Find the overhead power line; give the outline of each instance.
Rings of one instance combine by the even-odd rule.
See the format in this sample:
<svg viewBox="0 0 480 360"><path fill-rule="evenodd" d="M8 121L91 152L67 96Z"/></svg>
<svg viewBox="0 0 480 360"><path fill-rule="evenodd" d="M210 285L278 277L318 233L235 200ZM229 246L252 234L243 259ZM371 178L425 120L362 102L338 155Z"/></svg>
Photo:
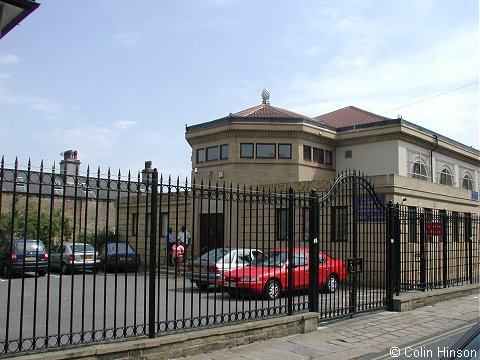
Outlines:
<svg viewBox="0 0 480 360"><path fill-rule="evenodd" d="M389 113L389 112L397 110L414 105L443 95L460 90L467 87L475 85L479 83L479 81L476 81L476 82L469 84L465 85L461 87L444 92L427 98L408 104L394 109L392 109L381 114L382 115Z"/></svg>

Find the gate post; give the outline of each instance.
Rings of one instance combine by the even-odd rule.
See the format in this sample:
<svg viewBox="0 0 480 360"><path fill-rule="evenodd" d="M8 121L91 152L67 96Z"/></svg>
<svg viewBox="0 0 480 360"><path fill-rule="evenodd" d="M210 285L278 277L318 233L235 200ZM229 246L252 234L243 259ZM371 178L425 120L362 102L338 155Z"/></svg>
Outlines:
<svg viewBox="0 0 480 360"><path fill-rule="evenodd" d="M448 272L448 263L449 259L448 246L448 241L449 235L448 237L447 215L446 210L442 210L440 213L440 217L442 225L442 229L443 247L442 249L443 253L443 287L447 289L449 273Z"/></svg>
<svg viewBox="0 0 480 360"><path fill-rule="evenodd" d="M149 338L155 338L156 331L155 330L155 298L156 292L155 288L156 278L156 256L157 234L157 210L158 182L158 171L155 167L152 175L151 194L151 203L150 236L150 241L149 245L150 249L149 254L150 259L149 260L149 311L148 321L149 321L148 329ZM147 181L147 192L148 190L148 179Z"/></svg>
<svg viewBox="0 0 480 360"><path fill-rule="evenodd" d="M470 284L473 284L473 249L473 241L472 220L471 213L467 213L469 214L465 214L465 246L467 250L468 255L468 262L467 260L468 268L468 277L470 281Z"/></svg>
<svg viewBox="0 0 480 360"><path fill-rule="evenodd" d="M420 215L420 286L423 293L426 289L427 276L426 275L426 248L425 244L426 240L425 223L425 214L422 212Z"/></svg>
<svg viewBox="0 0 480 360"><path fill-rule="evenodd" d="M392 201L390 199L388 206L388 228L386 250L387 250L386 257L386 283L387 287L386 291L387 301L387 308L389 311L393 311L393 301L394 285L395 277L394 260L395 236L395 208Z"/></svg>
<svg viewBox="0 0 480 360"><path fill-rule="evenodd" d="M310 194L309 203L310 210L309 215L309 285L309 312L319 312L319 286L318 282L319 260L319 227L318 204L318 197L315 192L315 190L311 190Z"/></svg>
<svg viewBox="0 0 480 360"><path fill-rule="evenodd" d="M288 194L288 257L288 271L287 278L288 276L287 298L287 314L292 316L293 312L293 258L294 236L294 190L290 186Z"/></svg>

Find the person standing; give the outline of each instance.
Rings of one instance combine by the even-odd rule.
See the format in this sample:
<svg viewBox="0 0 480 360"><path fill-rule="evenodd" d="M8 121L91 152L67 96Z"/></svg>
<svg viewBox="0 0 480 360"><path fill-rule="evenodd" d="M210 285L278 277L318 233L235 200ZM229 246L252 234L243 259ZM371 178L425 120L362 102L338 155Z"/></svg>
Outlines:
<svg viewBox="0 0 480 360"><path fill-rule="evenodd" d="M172 248L175 244L175 237L173 233L173 231L171 227L170 226L167 233L165 236L165 240L167 259L167 266L174 266L172 256Z"/></svg>
<svg viewBox="0 0 480 360"><path fill-rule="evenodd" d="M181 240L178 240L176 244L173 245L171 250L173 261L175 265L175 277L179 277L181 276L181 272L180 268L183 261L184 249L184 248L183 244Z"/></svg>
<svg viewBox="0 0 480 360"><path fill-rule="evenodd" d="M184 260L186 257L186 252L188 248L191 241L191 236L189 232L188 230L187 232L185 225L182 225L181 230L178 235L178 240L182 242L184 247L185 253Z"/></svg>

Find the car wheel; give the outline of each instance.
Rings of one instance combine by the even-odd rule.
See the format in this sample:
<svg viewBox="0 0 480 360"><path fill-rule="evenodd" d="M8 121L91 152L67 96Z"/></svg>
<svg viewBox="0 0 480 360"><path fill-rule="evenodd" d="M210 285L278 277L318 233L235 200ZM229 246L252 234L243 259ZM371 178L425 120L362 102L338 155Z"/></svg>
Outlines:
<svg viewBox="0 0 480 360"><path fill-rule="evenodd" d="M196 282L196 286L201 290L203 291L207 291L209 289L209 285L204 283L198 282Z"/></svg>
<svg viewBox="0 0 480 360"><path fill-rule="evenodd" d="M336 290L338 286L338 280L336 276L334 275L330 275L327 279L325 287L325 289L327 293L334 293Z"/></svg>
<svg viewBox="0 0 480 360"><path fill-rule="evenodd" d="M38 274L41 278L42 277L46 275L46 271L44 270L40 270L39 272L38 270Z"/></svg>
<svg viewBox="0 0 480 360"><path fill-rule="evenodd" d="M60 268L61 275L62 274L64 275L68 273L67 264L65 263L61 263Z"/></svg>
<svg viewBox="0 0 480 360"><path fill-rule="evenodd" d="M267 283L264 289L264 295L268 300L272 300L276 299L280 297L281 288L280 283L276 280L272 279L267 282Z"/></svg>

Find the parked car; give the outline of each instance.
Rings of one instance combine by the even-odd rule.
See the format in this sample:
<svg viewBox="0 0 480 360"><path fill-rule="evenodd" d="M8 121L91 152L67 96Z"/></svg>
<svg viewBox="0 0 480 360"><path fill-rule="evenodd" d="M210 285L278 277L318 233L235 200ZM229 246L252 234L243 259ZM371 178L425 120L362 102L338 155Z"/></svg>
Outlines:
<svg viewBox="0 0 480 360"><path fill-rule="evenodd" d="M249 266L254 261L260 260L261 262L264 258L264 255L262 251L255 249L216 248L214 248L204 253L199 257L186 263L186 274L190 281L194 282L199 289L207 289L211 286L215 286L217 280L222 278L223 272Z"/></svg>
<svg viewBox="0 0 480 360"><path fill-rule="evenodd" d="M101 266L99 255L92 245L83 243L63 243L65 244L60 244L53 247L50 252L50 268L56 270L57 270L63 274L67 274L69 272L77 270L91 270L96 272Z"/></svg>
<svg viewBox="0 0 480 360"><path fill-rule="evenodd" d="M15 274L20 274L30 272L36 273L40 276L44 276L46 274L48 266L48 255L44 243L40 240L33 240L16 239L12 240L4 240L0 241L0 270L3 276L9 278Z"/></svg>
<svg viewBox="0 0 480 360"><path fill-rule="evenodd" d="M101 261L102 265L106 272L112 271L116 269L119 270L126 270L124 271L132 270L136 272L139 270L141 263L141 258L139 254L133 249L131 245L125 242L107 242L105 246L99 257Z"/></svg>
<svg viewBox="0 0 480 360"><path fill-rule="evenodd" d="M245 294L253 294L262 296L270 301L277 298L288 289L288 251L285 249L271 251L268 257L262 262L257 262L248 267L241 269L235 269L224 273L223 279L217 279L217 285L223 287L230 295ZM347 271L343 261L334 259L320 251L319 256L319 286L324 287L327 292L333 292L337 289L339 282L344 281L347 276ZM308 289L309 285L309 265L308 261L309 253L309 249L299 248L295 248L293 256L293 288L296 290Z"/></svg>

